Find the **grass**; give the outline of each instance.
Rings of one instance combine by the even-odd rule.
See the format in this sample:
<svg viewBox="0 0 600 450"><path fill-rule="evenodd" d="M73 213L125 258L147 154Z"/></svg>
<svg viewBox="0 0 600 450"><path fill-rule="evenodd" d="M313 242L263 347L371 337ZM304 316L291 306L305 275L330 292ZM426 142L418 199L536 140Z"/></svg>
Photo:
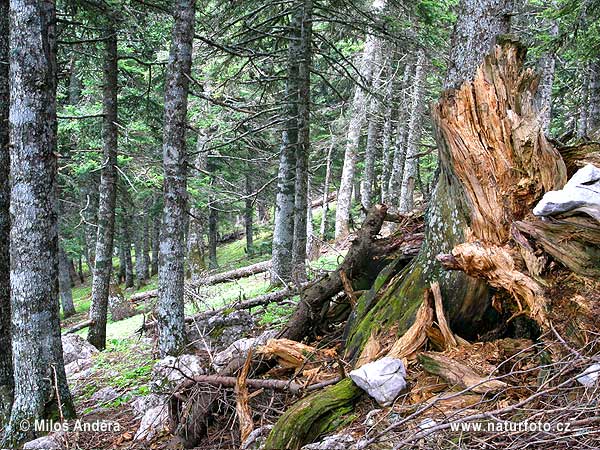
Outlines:
<svg viewBox="0 0 600 450"><path fill-rule="evenodd" d="M243 238L232 242L222 245L217 248L217 260L220 271L237 269L252 264L268 260L271 258L270 251L266 251L261 254L259 253L249 257L246 251L246 240ZM258 229L255 233L253 241L255 249L265 248L269 247L272 240L272 231Z"/></svg>

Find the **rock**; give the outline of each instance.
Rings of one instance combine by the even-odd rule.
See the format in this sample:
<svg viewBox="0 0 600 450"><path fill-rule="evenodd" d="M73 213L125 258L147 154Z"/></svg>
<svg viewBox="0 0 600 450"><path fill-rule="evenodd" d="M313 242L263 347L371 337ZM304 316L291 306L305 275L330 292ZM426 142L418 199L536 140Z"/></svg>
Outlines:
<svg viewBox="0 0 600 450"><path fill-rule="evenodd" d="M255 338L243 338L235 341L224 350L215 355L212 365L217 372L228 365L233 360L237 358L246 358L251 348L263 345L270 339L274 338L277 334L277 330L269 330L264 332L259 336Z"/></svg>
<svg viewBox="0 0 600 450"><path fill-rule="evenodd" d="M92 395L91 400L99 404L104 404L110 402L115 399L120 395L114 388L110 387L105 387L96 392Z"/></svg>
<svg viewBox="0 0 600 450"><path fill-rule="evenodd" d="M168 410L166 405L160 405L147 410L142 419L139 427L133 439L137 441L143 440L150 441L156 436L164 431L168 423Z"/></svg>
<svg viewBox="0 0 600 450"><path fill-rule="evenodd" d="M141 417L149 410L155 407L165 405L167 401L167 396L161 396L153 393L148 395L134 398L131 402L132 409L136 412L136 416Z"/></svg>
<svg viewBox="0 0 600 450"><path fill-rule="evenodd" d="M597 364L593 364L587 368L576 378L579 383L586 387L593 387L597 382L600 377L600 364L595 363Z"/></svg>
<svg viewBox="0 0 600 450"><path fill-rule="evenodd" d="M310 444L303 446L301 450L346 450L349 446L355 442L355 440L353 436L349 434L339 434L326 437L320 442Z"/></svg>
<svg viewBox="0 0 600 450"><path fill-rule="evenodd" d="M204 361L196 355L185 354L176 358L172 356L165 357L157 362L153 368L152 375L151 388L158 392L172 391L180 382L187 377L193 377L199 375L205 374L206 372L203 366Z"/></svg>
<svg viewBox="0 0 600 450"><path fill-rule="evenodd" d="M90 359L77 359L64 366L67 377L71 377L76 379L80 377L72 377L73 375L78 374L83 371L85 371L91 368L94 362Z"/></svg>
<svg viewBox="0 0 600 450"><path fill-rule="evenodd" d="M204 323L191 324L186 327L186 337L187 341L193 343L194 348L204 351L208 345L210 351L214 353L223 350L235 341L246 336L248 331L252 329L254 325L254 320L249 312L242 310L219 314L211 317Z"/></svg>
<svg viewBox="0 0 600 450"><path fill-rule="evenodd" d="M400 359L389 357L385 357L376 361L366 364L355 370L349 373L350 378L362 389L372 397L382 406L389 406L406 387L406 380L405 382L406 371L403 363Z"/></svg>
<svg viewBox="0 0 600 450"><path fill-rule="evenodd" d="M65 366L66 365L78 359L91 359L93 355L98 353L97 349L83 338L76 334L68 334L62 336L63 356Z"/></svg>
<svg viewBox="0 0 600 450"><path fill-rule="evenodd" d="M24 444L23 450L62 450L64 447L57 438L53 434L48 436L44 436Z"/></svg>
<svg viewBox="0 0 600 450"><path fill-rule="evenodd" d="M247 438L240 447L240 450L260 450L262 449L270 431L271 431L274 425L266 425L253 430Z"/></svg>
<svg viewBox="0 0 600 450"><path fill-rule="evenodd" d="M550 216L560 214L569 215L581 212L589 215L600 222L600 169L591 164L588 164L577 171L561 190L547 192L533 210L534 215L539 216Z"/></svg>

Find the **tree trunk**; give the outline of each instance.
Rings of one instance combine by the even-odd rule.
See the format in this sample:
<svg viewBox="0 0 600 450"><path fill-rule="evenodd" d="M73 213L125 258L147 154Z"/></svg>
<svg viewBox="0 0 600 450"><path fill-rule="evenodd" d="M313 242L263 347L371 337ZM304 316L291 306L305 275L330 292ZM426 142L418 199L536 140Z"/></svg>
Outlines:
<svg viewBox="0 0 600 450"><path fill-rule="evenodd" d="M498 185L519 186L518 171L492 169L500 160L506 164L517 157L511 154L511 136L496 136L501 130L498 117L505 121L510 109L506 104L518 94L511 87L506 94L510 99L471 98L473 111L479 111L481 101L498 107L487 111L482 109L479 117L465 116L467 108L454 113L456 117L461 117L465 128L473 130L470 134L461 129L458 136L449 136L450 113L442 115L441 110L456 104L452 97L453 91L447 91L435 109L438 146L440 150L440 173L439 180L430 200L424 241L420 253L410 266L383 292L379 301L370 308L365 308L348 323L347 357L357 360L375 325L385 334L393 327L399 337L408 330L422 301L424 292L432 281L439 281L451 327L456 333L467 338L474 337L495 322L486 284L458 272L446 273L434 257L441 253L447 253L456 245L466 240L468 228L478 233L481 212L471 206L481 204L482 198L471 199L465 192L466 186L465 177L469 175L487 187L492 183ZM455 27L450 65L445 85L456 88L464 80L472 80L478 65L493 46L495 37L508 29L507 9L508 2L462 0L459 7L458 21ZM499 56L501 66L509 65L512 70L520 69L522 61L517 56L513 46L507 44L500 52L514 57L509 61ZM528 173L538 165L527 167L523 159L513 163L515 167L525 166L523 173ZM453 147L458 141L472 147L462 153ZM539 155L547 153L548 145L542 135L543 145ZM466 96L472 84L467 81L461 91ZM482 194L496 196L496 186ZM539 198L540 192L527 198L528 202ZM501 79L494 78L486 83L502 83ZM481 84L485 72L480 72L478 78ZM545 188L554 185L554 181L545 183ZM497 86L499 94L507 87ZM493 228L501 227L501 223L494 223ZM504 213L504 207L494 204ZM523 85L523 89L530 89L530 85ZM480 171L484 172L479 180Z"/></svg>
<svg viewBox="0 0 600 450"><path fill-rule="evenodd" d="M92 287L92 298L90 310L90 317L92 323L89 329L87 340L101 351L106 347L106 328L108 301L112 264L116 197L117 174L116 170L117 158L117 95L118 91L117 42L117 34L113 26L108 26L107 31L108 37L105 43L104 79L103 88L103 111L104 115L102 133L104 158L99 189L99 201L94 273Z"/></svg>
<svg viewBox="0 0 600 450"><path fill-rule="evenodd" d="M301 29L300 33L298 71L298 142L296 148L296 167L294 213L294 233L292 262L293 266L293 278L298 283L306 281L306 269L305 264L307 256L307 212L309 208L308 203L308 170L310 150L310 112L311 90L310 80L312 51L312 0L304 0L298 6L299 21Z"/></svg>
<svg viewBox="0 0 600 450"><path fill-rule="evenodd" d="M161 236L158 284L159 294L157 309L159 328L159 351L162 356L178 354L184 347L184 260L185 251L184 226L187 199L186 184L186 148L185 137L188 93L192 59L192 43L194 34L195 0L178 0L174 5L175 22L173 28L170 56L165 85L165 103L163 144L164 184L164 209Z"/></svg>
<svg viewBox="0 0 600 450"><path fill-rule="evenodd" d="M218 237L218 209L215 207L209 206L208 231L209 257L209 269L217 269L218 267L217 251ZM215 201L209 198L210 202Z"/></svg>
<svg viewBox="0 0 600 450"><path fill-rule="evenodd" d="M587 124L586 128L591 137L596 140L599 138L600 118L600 56L597 56L592 62L590 75L588 95L588 103Z"/></svg>
<svg viewBox="0 0 600 450"><path fill-rule="evenodd" d="M301 36L302 16L298 13L294 13L290 25L290 32L288 48L287 75L285 90L285 108L284 113L286 120L285 127L282 133L282 142L280 150L280 154L272 247L271 285L278 285L290 281L292 277L293 265L294 220L296 178L296 161L299 131L298 114L299 72L299 62L302 57L300 45Z"/></svg>
<svg viewBox="0 0 600 450"><path fill-rule="evenodd" d="M537 105L540 112L540 118L544 132L548 135L551 120L552 110L552 92L555 69L556 61L556 56L554 52L548 51L541 56L539 65L540 75L540 83L537 94ZM552 38L558 37L559 28L557 20L553 20L551 25L550 34Z"/></svg>
<svg viewBox="0 0 600 450"><path fill-rule="evenodd" d="M70 267L71 265L66 253L63 248L59 245L58 254L58 270L59 292L63 313L63 317L66 318L76 313L72 296L72 286L70 272Z"/></svg>
<svg viewBox="0 0 600 450"><path fill-rule="evenodd" d="M92 276L95 265L95 258L97 231L98 205L98 186L94 177L90 175L88 179L83 182L81 203L82 207L81 215L84 221L84 236L86 251L85 256L87 265Z"/></svg>
<svg viewBox="0 0 600 450"><path fill-rule="evenodd" d="M203 236L205 232L206 222L206 216L204 210L194 202L190 207L190 216L189 229L187 243L187 260L189 276L192 282L195 282L207 268L205 260L205 248ZM204 177L204 172L207 168L207 161L206 146L209 137L208 130L201 130L197 137L196 150L196 155L194 163L193 173L200 177Z"/></svg>
<svg viewBox="0 0 600 450"><path fill-rule="evenodd" d="M10 419L0 448L19 448L26 441L36 437L34 428L24 429L23 423L57 416L60 408L65 418L74 418L75 412L65 375L60 332L58 296L58 228L56 188L57 169L56 150L56 87L55 18L54 1L12 0L10 4L10 112L9 116L10 138L11 221L10 242L10 284L14 389L14 400ZM60 394L60 404L55 400Z"/></svg>
<svg viewBox="0 0 600 450"><path fill-rule="evenodd" d="M154 218L152 226L152 250L151 273L153 276L158 274L159 254L160 237L161 219L159 218Z"/></svg>
<svg viewBox="0 0 600 450"><path fill-rule="evenodd" d="M323 191L322 206L321 212L322 212L319 234L322 240L325 240L326 229L327 227L327 215L329 211L329 187L331 180L331 166L333 154L336 142L336 138L332 130L331 137L331 142L327 153L326 164L326 169L324 185Z"/></svg>
<svg viewBox="0 0 600 450"><path fill-rule="evenodd" d="M382 134L382 167L380 177L380 195L381 203L388 204L388 186L391 173L393 157L392 146L392 131L394 108L394 104L393 99L395 74L392 65L392 58L388 56L386 60L386 69L387 83L385 88L384 101L385 108L384 112Z"/></svg>
<svg viewBox="0 0 600 450"><path fill-rule="evenodd" d="M375 181L375 165L381 129L381 124L380 120L382 103L377 96L381 94L382 82L382 66L381 62L383 55L380 53L374 62L372 88L374 94L371 98L368 113L367 141L366 145L364 163L363 184L361 194L361 203L364 210L370 209L372 202L373 192Z"/></svg>
<svg viewBox="0 0 600 450"><path fill-rule="evenodd" d="M146 204L144 207L143 224L142 239L141 248L142 246L143 269L143 274L145 281L149 280L150 276L150 264L151 262L149 252L150 254L150 244L151 246L150 237L149 222L148 207Z"/></svg>
<svg viewBox="0 0 600 450"><path fill-rule="evenodd" d="M146 284L148 278L147 278L146 274L148 270L145 266L146 262L146 258L144 258L143 227L144 227L143 222L145 219L145 213L141 211L140 217L137 219L135 227L137 231L134 241L135 259L135 273L138 289L142 286Z"/></svg>
<svg viewBox="0 0 600 450"><path fill-rule="evenodd" d="M358 150L362 127L366 118L368 99L367 94L362 87L357 86L354 95L350 112L350 119L346 139L346 145L340 185L337 198L335 233L336 239L345 237L349 232L349 222L355 171L358 157ZM381 42L379 38L369 34L366 39L359 71L362 82L369 86L372 76L376 59L381 50ZM375 0L371 8L375 14L380 14L385 7L386 0Z"/></svg>
<svg viewBox="0 0 600 450"><path fill-rule="evenodd" d="M418 56L416 65L415 76L412 84L413 88L411 96L412 100L407 140L405 162L400 194L399 213L407 213L413 210L414 203L414 190L416 182L416 173L418 162L417 154L421 135L421 125L424 102L425 62L425 56L422 50Z"/></svg>
<svg viewBox="0 0 600 450"><path fill-rule="evenodd" d="M125 211L122 226L122 240L121 245L123 249L124 259L125 264L124 269L124 276L125 288L130 288L134 286L134 280L133 265L131 249L131 230L130 232L131 215ZM126 209L130 207L129 205L125 205Z"/></svg>
<svg viewBox="0 0 600 450"><path fill-rule="evenodd" d="M0 347L3 351L0 351L0 427L3 427L5 422L8 418L12 401L13 379L12 366L10 304L10 255L9 251L10 221L9 209L10 203L10 187L9 183L10 163L9 132L8 128L9 112L9 69L8 64L0 64ZM5 37L0 40L0 61L9 61L9 47L7 38L9 31L9 0L1 0L0 5L0 35Z"/></svg>
<svg viewBox="0 0 600 450"><path fill-rule="evenodd" d="M252 190L252 185L250 175L246 173L245 178L245 190L246 194L245 203L244 216L244 220L246 239L246 249L248 257L252 257L254 252L253 231L253 200L251 196Z"/></svg>
<svg viewBox="0 0 600 450"><path fill-rule="evenodd" d="M414 65L407 62L404 71L401 87L399 107L394 149L393 153L391 174L388 183L388 193L387 198L384 203L393 207L398 207L400 199L404 170L406 153L407 125L407 120L409 112L409 98L408 94L409 86L409 80L411 76Z"/></svg>

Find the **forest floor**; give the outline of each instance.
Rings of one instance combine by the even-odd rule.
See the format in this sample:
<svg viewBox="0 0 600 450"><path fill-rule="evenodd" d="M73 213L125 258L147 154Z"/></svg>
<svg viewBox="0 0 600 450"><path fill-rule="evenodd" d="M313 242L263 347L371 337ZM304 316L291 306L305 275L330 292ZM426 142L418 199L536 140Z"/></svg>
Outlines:
<svg viewBox="0 0 600 450"><path fill-rule="evenodd" d="M133 440L140 423L140 413L134 409L133 400L149 395L152 370L157 362L153 339L143 335L139 330L150 315L154 300L148 300L134 306L137 315L118 321L109 320L107 326L107 349L93 356L91 369L69 378L71 391L73 395L79 419L84 423L103 421L111 423L119 422L119 430L105 432L83 431L69 434L64 444L67 448L91 450L113 448L160 448L167 444L159 439L149 447L147 442L137 442ZM267 293L270 289L269 276L267 272L229 282L205 287L198 290L194 302L186 303L186 316L209 309L217 308ZM214 272L221 272L243 267L270 259L270 254L259 254L249 257L245 253L245 238L218 246L217 253L219 268ZM251 314L257 318L258 329L276 329L284 323L293 311L297 296L283 305L275 304L254 308ZM84 283L75 286L72 292L77 314L62 320L63 331L87 319L91 300L91 276ZM322 256L311 264L310 271L334 270L345 251L332 248L323 250ZM157 288L157 276L153 276L146 284L138 288L125 289L121 284L125 297ZM271 236L263 231L254 238L258 248L262 242L270 242ZM75 333L85 338L87 334L87 327Z"/></svg>

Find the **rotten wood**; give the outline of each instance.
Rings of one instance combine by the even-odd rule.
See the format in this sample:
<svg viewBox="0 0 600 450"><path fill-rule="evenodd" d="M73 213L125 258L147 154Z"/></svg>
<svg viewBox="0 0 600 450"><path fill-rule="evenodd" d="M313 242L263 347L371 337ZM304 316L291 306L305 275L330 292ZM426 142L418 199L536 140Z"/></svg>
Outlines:
<svg viewBox="0 0 600 450"><path fill-rule="evenodd" d="M246 361L237 379L237 382L235 387L236 401L236 411L238 419L240 431L240 442L244 442L253 430L254 426L251 409L249 405L249 395L248 391L247 380L252 360L253 350L252 347L249 351Z"/></svg>
<svg viewBox="0 0 600 450"><path fill-rule="evenodd" d="M457 386L463 389L470 388L472 392L483 394L489 392L497 392L507 387L507 384L499 380L492 380L477 373L473 370L465 365L453 359L437 353L429 352L423 352L418 355L418 361L427 372L442 378L452 386Z"/></svg>

